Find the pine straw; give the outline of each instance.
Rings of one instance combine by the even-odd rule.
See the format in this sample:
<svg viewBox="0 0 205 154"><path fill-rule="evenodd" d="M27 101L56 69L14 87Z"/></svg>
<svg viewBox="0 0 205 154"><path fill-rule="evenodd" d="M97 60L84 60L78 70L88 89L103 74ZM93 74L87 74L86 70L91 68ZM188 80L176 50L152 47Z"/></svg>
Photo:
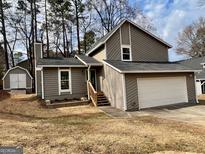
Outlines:
<svg viewBox="0 0 205 154"><path fill-rule="evenodd" d="M0 108L0 145L20 145L24 147L24 152L33 154L48 153L56 154L59 153L125 153L166 153L168 154L177 153L183 154L185 152L205 153L205 128L198 126L194 126L173 121L151 117L143 117L124 119L113 119L107 116L96 108L88 106L69 107L57 109L47 109L43 107L37 99L33 96L29 98L23 97L20 99L18 95L18 98L13 97L2 102Z"/></svg>

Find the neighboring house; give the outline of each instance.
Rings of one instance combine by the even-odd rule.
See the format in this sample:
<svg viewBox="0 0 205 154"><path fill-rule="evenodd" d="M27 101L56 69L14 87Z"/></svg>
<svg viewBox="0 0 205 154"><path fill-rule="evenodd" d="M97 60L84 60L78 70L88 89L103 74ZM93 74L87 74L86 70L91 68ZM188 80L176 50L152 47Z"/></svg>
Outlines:
<svg viewBox="0 0 205 154"><path fill-rule="evenodd" d="M33 78L32 77L28 71L28 70L19 66L17 66L12 68L7 71L2 79L3 81L3 90L26 90L27 93L31 93L32 91L32 82Z"/></svg>
<svg viewBox="0 0 205 154"><path fill-rule="evenodd" d="M37 43L35 46L35 54L36 60L35 64L36 70L36 91L37 95L46 100L77 99L87 95L96 105L109 101L112 106L125 111L130 110L136 110L153 107L181 103L196 103L195 80L194 82L195 72L199 69L193 69L177 63L172 63L168 61L168 49L172 47L166 42L137 25L131 21L127 20L124 20L110 32L97 42L94 45L85 56L81 55L76 55L75 58L43 58L42 49L41 44Z"/></svg>
<svg viewBox="0 0 205 154"><path fill-rule="evenodd" d="M192 58L187 60L181 61L180 62L182 65L193 68L194 69L202 70L200 72L196 73L196 78L195 83L196 81L196 87L197 95L204 94L205 94L205 67L204 65L205 61L205 57L201 57L197 58Z"/></svg>

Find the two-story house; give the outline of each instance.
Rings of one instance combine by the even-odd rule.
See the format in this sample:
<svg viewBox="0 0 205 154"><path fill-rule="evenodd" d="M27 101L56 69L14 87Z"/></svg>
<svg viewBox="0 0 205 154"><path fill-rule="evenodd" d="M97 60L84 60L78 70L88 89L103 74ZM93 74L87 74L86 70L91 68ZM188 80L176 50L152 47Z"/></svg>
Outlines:
<svg viewBox="0 0 205 154"><path fill-rule="evenodd" d="M110 32L93 45L86 55L76 55L75 58L44 58L42 52L42 47L40 43L35 44L35 50L36 60L35 64L36 70L36 91L37 95L46 100L79 99L84 96L88 96L95 105L103 105L109 102L112 106L125 111L128 110L136 110L153 107L181 103L196 103L195 82L195 70L178 63L173 63L168 61L168 49L172 47L167 43L153 34L147 31L138 25L128 20L124 20Z"/></svg>

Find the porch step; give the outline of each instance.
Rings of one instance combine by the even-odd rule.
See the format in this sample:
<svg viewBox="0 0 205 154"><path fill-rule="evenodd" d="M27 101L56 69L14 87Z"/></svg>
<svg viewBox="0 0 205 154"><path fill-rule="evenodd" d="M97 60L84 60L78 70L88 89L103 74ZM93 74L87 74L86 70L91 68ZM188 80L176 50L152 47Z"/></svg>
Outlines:
<svg viewBox="0 0 205 154"><path fill-rule="evenodd" d="M104 94L103 92L98 92L97 97L97 105L100 106L109 106L110 104L108 100Z"/></svg>

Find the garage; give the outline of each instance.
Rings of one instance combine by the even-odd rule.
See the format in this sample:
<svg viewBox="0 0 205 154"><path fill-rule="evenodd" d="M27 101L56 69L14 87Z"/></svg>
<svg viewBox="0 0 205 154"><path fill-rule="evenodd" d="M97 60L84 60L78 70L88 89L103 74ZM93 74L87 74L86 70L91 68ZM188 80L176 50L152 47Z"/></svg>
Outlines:
<svg viewBox="0 0 205 154"><path fill-rule="evenodd" d="M152 107L168 105L187 102L188 104L188 95L187 88L186 77L184 76L180 76L176 77L163 77L143 78L137 78L138 97L139 103L139 109L148 108Z"/></svg>
<svg viewBox="0 0 205 154"><path fill-rule="evenodd" d="M26 69L19 66L17 66L12 68L7 71L2 79L3 81L3 89L6 90L24 90L28 91L30 90L31 92L32 88L32 81L33 79L29 72Z"/></svg>

